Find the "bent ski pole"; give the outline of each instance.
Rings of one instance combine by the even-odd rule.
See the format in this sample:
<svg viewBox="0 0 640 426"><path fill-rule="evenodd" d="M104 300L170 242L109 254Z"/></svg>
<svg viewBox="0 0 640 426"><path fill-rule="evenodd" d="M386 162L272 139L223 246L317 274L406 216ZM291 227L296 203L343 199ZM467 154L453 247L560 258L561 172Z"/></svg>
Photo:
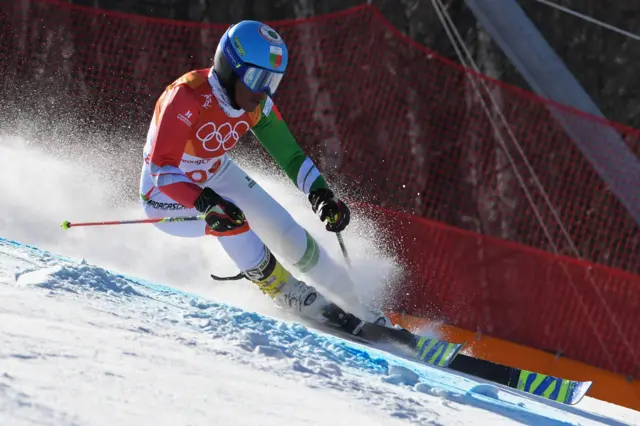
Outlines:
<svg viewBox="0 0 640 426"><path fill-rule="evenodd" d="M126 220L116 221L89 222L79 223L70 223L69 221L65 221L60 225L65 230L71 227L86 226L120 225L127 224L155 223L178 222L200 220L204 220L205 215L197 215L199 216L177 217L151 218L143 219Z"/></svg>

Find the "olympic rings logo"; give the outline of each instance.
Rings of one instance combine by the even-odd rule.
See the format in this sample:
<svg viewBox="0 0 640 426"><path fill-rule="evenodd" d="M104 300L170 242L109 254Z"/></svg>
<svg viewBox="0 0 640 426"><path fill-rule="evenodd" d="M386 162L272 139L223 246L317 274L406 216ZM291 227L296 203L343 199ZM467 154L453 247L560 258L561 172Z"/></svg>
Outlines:
<svg viewBox="0 0 640 426"><path fill-rule="evenodd" d="M239 121L233 126L227 122L217 127L215 123L211 122L208 122L201 126L196 133L197 139L202 142L202 145L204 149L211 152L215 152L221 149L228 151L234 146L242 135L243 134L250 129L250 125L245 121Z"/></svg>

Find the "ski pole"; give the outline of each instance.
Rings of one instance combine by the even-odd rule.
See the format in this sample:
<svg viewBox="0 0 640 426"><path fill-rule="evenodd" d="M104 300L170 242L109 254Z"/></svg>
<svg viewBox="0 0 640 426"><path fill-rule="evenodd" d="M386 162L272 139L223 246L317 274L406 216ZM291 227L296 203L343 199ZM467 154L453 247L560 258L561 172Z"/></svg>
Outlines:
<svg viewBox="0 0 640 426"><path fill-rule="evenodd" d="M350 259L342 236L341 232L336 232L336 235L343 255L348 266L350 267L351 265ZM335 223L336 219L335 215L334 217L330 217L326 220L330 223Z"/></svg>
<svg viewBox="0 0 640 426"><path fill-rule="evenodd" d="M112 221L93 222L75 223L71 223L65 220L61 225L62 228L66 230L72 227L85 226L92 226L115 225L131 224L152 223L180 222L184 221L203 220L206 215L197 215L199 216L177 217L151 218L143 219Z"/></svg>
<svg viewBox="0 0 640 426"><path fill-rule="evenodd" d="M351 264L349 256L342 236L340 232L337 232L336 235L342 252L346 262L347 263L350 268Z"/></svg>

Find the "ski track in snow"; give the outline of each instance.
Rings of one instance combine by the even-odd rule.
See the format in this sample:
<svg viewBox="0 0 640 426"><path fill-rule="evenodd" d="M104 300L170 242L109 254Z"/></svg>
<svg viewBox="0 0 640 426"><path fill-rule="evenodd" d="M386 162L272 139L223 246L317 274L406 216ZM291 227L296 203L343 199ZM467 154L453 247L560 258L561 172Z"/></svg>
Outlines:
<svg viewBox="0 0 640 426"><path fill-rule="evenodd" d="M523 395L501 386L476 381L461 374L423 366L313 330L299 321L285 322L139 279L127 276L0 238L0 425L222 425L318 424L419 425L513 424L542 425L635 424L639 413L586 397L576 408Z"/></svg>

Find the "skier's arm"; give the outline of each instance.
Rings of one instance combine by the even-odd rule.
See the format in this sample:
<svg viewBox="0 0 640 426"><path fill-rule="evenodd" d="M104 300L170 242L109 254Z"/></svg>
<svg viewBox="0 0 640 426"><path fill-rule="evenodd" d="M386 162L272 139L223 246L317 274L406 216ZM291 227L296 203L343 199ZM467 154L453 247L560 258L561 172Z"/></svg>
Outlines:
<svg viewBox="0 0 640 426"><path fill-rule="evenodd" d="M163 104L167 106L156 113L158 118L154 143L150 157L150 165L151 173L154 179L154 183L158 190L185 207L192 208L202 189L196 184L191 181L179 167L184 150L191 131L191 127L197 123L198 119L199 104L190 88L182 86L174 89L166 94L167 98Z"/></svg>
<svg viewBox="0 0 640 426"><path fill-rule="evenodd" d="M286 125L275 105L268 96L261 106L262 112L261 117L252 130L259 141L301 191L307 195L312 191L321 188L327 188L326 182L313 162L302 150Z"/></svg>
<svg viewBox="0 0 640 426"><path fill-rule="evenodd" d="M312 206L313 211L319 215L321 221L327 221L326 230L333 232L340 232L350 223L350 211L346 204L335 197L311 159L304 153L289 130L271 99L267 97L265 102L261 104L262 112L261 117L252 129L257 138L269 153L286 173L289 177L308 198Z"/></svg>

